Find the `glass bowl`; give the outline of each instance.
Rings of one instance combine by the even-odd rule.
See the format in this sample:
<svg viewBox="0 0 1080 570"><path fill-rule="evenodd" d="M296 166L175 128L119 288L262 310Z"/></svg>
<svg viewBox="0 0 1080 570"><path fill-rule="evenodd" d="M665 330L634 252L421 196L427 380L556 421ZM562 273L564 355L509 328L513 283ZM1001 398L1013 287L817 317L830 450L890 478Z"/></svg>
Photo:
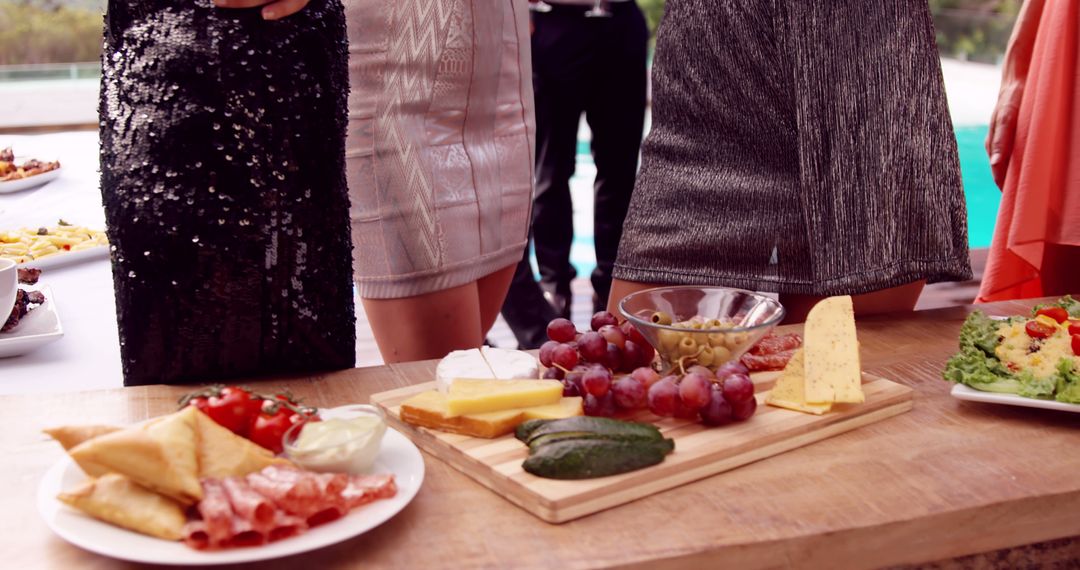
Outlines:
<svg viewBox="0 0 1080 570"><path fill-rule="evenodd" d="M761 294L745 290L720 287L675 286L650 289L631 294L620 300L619 309L623 316L631 322L659 354L666 370L698 364L714 369L729 361L737 359L748 349L775 327L785 317L785 309L778 301Z"/></svg>
<svg viewBox="0 0 1080 570"><path fill-rule="evenodd" d="M321 421L310 421L298 423L290 427L283 435L283 449L286 456L298 465L311 471L362 474L370 470L379 452L386 427L385 415L377 406L359 404L320 410Z"/></svg>

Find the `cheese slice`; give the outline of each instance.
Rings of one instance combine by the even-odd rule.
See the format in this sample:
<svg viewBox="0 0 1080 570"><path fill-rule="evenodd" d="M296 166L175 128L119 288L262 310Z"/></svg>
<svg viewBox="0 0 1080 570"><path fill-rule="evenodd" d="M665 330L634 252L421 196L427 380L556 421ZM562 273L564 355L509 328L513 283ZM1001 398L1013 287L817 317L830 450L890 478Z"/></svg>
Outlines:
<svg viewBox="0 0 1080 570"><path fill-rule="evenodd" d="M766 398L765 402L770 405L818 415L822 415L831 409L831 403L823 403L811 404L806 402L805 393L804 358L802 347L791 356L789 361Z"/></svg>
<svg viewBox="0 0 1080 570"><path fill-rule="evenodd" d="M541 419L552 420L584 415L582 397L563 397L558 403L521 409L524 415L524 420Z"/></svg>
<svg viewBox="0 0 1080 570"><path fill-rule="evenodd" d="M560 419L577 415L583 415L583 403L581 397L572 397L562 398L559 403L536 407L451 417L447 416L446 396L436 391L428 391L416 395L403 402L400 408L400 418L407 423L449 432L487 438L499 437L511 432L519 424L528 419Z"/></svg>
<svg viewBox="0 0 1080 570"><path fill-rule="evenodd" d="M537 357L524 351L484 346L479 350L497 379L538 379L540 375Z"/></svg>
<svg viewBox="0 0 1080 570"><path fill-rule="evenodd" d="M807 403L860 403L865 400L861 387L861 368L851 296L840 296L825 299L817 303L808 314L804 330L805 395Z"/></svg>
<svg viewBox="0 0 1080 570"><path fill-rule="evenodd" d="M436 368L436 385L439 392L447 393L452 382L457 378L496 379L495 375L479 348L468 350L458 350L450 353L439 362Z"/></svg>
<svg viewBox="0 0 1080 570"><path fill-rule="evenodd" d="M470 414L476 414L558 403L562 396L563 384L556 380L497 380L455 379L451 385L447 397L447 409L449 417Z"/></svg>
<svg viewBox="0 0 1080 570"><path fill-rule="evenodd" d="M524 415L520 409L453 417L448 416L446 395L436 391L427 391L416 395L403 402L399 412L401 420L414 425L483 438L494 438L509 433L519 424L525 420Z"/></svg>

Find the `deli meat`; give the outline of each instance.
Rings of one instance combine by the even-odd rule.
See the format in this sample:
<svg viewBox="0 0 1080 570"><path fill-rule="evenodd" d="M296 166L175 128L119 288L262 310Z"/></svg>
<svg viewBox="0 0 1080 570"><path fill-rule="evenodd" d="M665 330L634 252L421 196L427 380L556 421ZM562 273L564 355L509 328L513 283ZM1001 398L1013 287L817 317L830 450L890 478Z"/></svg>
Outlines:
<svg viewBox="0 0 1080 570"><path fill-rule="evenodd" d="M189 522L185 530L185 543L195 549L216 549L234 547L255 546L300 534L308 528L344 517L351 509L379 499L392 497L397 493L393 475L373 475L351 476L343 474L310 472L295 468L272 465L259 472L242 477L201 480L205 497L195 508L201 518Z"/></svg>
<svg viewBox="0 0 1080 570"><path fill-rule="evenodd" d="M747 351L751 354L762 355L774 354L791 350L798 348L802 345L802 339L800 335L793 333L781 335L768 335L760 340Z"/></svg>
<svg viewBox="0 0 1080 570"><path fill-rule="evenodd" d="M756 354L746 353L740 358L740 362L752 372L765 371L780 370L784 369L797 349L794 349L770 354Z"/></svg>

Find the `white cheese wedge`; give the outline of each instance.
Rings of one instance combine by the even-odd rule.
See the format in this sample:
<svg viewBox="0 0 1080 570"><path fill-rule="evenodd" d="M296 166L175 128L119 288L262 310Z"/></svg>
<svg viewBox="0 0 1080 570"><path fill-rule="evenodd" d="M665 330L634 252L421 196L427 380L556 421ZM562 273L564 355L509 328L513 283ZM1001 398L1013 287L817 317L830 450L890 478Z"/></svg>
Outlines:
<svg viewBox="0 0 1080 570"><path fill-rule="evenodd" d="M497 379L494 373L479 349L471 349L467 350L459 350L451 352L438 363L436 370L436 385L439 392L446 394L454 379L459 378L486 379Z"/></svg>
<svg viewBox="0 0 1080 570"><path fill-rule="evenodd" d="M865 400L861 387L861 368L851 296L839 296L825 299L816 304L809 313L805 324L803 353L805 372L805 399L807 403L860 403Z"/></svg>
<svg viewBox="0 0 1080 570"><path fill-rule="evenodd" d="M518 350L506 349L485 346L481 348L482 354L493 373L495 378L502 379L539 379L539 368L537 358L526 352Z"/></svg>

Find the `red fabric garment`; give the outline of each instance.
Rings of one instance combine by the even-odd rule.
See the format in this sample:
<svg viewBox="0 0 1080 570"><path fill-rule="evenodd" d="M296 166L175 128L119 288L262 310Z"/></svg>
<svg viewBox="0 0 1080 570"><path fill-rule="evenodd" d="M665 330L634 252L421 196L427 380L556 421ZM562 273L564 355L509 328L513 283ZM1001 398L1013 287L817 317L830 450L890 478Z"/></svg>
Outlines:
<svg viewBox="0 0 1080 570"><path fill-rule="evenodd" d="M1039 22L1030 68L1018 116L1014 150L1009 164L995 231L977 302L986 302L1057 294L1044 291L1044 278L1051 270L1062 276L1080 275L1080 267L1064 267L1052 261L1062 246L1080 247L1080 54L1078 31L1080 24L1080 0L1054 0L1046 3Z"/></svg>

